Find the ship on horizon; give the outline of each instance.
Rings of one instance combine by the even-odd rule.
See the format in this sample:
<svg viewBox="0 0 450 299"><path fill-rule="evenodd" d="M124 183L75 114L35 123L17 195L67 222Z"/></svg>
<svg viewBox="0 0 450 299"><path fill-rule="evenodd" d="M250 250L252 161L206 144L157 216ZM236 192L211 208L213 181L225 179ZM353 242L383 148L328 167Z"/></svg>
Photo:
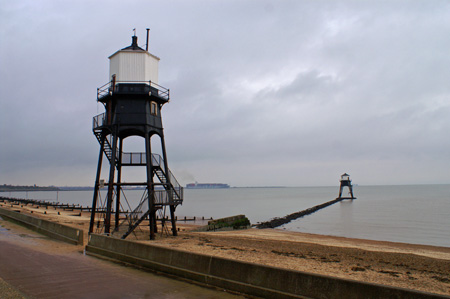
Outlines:
<svg viewBox="0 0 450 299"><path fill-rule="evenodd" d="M186 185L186 188L189 189L220 189L229 188L231 187L227 184L221 183L200 183L194 182L196 183L190 183Z"/></svg>

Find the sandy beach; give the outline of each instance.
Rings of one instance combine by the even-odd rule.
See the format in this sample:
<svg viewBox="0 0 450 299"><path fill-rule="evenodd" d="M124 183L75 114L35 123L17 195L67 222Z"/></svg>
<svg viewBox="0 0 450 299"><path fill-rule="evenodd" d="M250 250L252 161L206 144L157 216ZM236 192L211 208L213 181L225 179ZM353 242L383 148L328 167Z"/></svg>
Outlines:
<svg viewBox="0 0 450 299"><path fill-rule="evenodd" d="M441 294L450 295L450 248L390 242L356 239L310 234L273 229L254 229L213 232L194 232L196 225L178 222L179 236L175 237L159 232L155 241L143 240L148 234L147 226L141 226L135 235L130 235L129 239L141 242L150 242L155 245L193 252L284 268L344 278ZM83 229L87 238L88 225L90 214L84 211L79 217L79 211L66 211L33 207L29 205L22 207L14 205L14 209L20 209L22 213L29 213L35 216ZM1 207L12 209L10 204L0 203Z"/></svg>

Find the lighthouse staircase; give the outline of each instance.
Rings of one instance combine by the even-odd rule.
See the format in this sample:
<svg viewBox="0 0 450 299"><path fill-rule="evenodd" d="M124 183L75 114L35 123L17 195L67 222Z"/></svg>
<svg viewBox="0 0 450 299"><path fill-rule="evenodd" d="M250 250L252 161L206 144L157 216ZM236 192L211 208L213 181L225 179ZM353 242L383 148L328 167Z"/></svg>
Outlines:
<svg viewBox="0 0 450 299"><path fill-rule="evenodd" d="M172 172L168 169L167 174L164 170L164 160L159 154L151 153L153 175L157 177L160 182L153 184L156 186L155 190L150 191L147 189L138 206L132 211L126 214L125 220L119 225L119 231L123 231L123 227L127 227L126 231L122 237L123 239L133 232L136 227L147 218L151 210L160 210L167 206L173 206L174 208L183 203L183 188L176 179ZM122 152L121 162L117 154L114 163L117 169L121 166L146 166L146 156L145 152L132 152L134 153ZM93 133L101 146L104 130L105 113L93 117ZM113 157L112 135L108 134L104 141L103 152L111 164ZM141 183L138 185L147 186L147 183ZM149 193L152 200L149 206ZM116 147L116 153L119 153L119 149Z"/></svg>

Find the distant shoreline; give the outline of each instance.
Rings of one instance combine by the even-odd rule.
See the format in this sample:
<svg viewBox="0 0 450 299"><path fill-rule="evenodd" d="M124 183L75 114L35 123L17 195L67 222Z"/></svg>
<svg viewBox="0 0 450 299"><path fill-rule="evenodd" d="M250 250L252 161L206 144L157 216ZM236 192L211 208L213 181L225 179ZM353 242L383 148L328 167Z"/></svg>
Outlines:
<svg viewBox="0 0 450 299"><path fill-rule="evenodd" d="M5 185L0 185L0 192L8 192L19 191L17 192L24 191L60 191L60 189L59 187L51 186L41 187L43 186L35 186L37 185L31 186L19 186L9 185L3 184Z"/></svg>
<svg viewBox="0 0 450 299"><path fill-rule="evenodd" d="M3 184L5 185L0 185L0 192L16 192L39 191L93 191L95 187L87 186L31 186L9 185ZM330 187L337 188L337 185L333 186L231 186L228 188L184 188L187 189L203 190L232 189L262 189L266 188L271 189L296 188L315 188ZM394 186L405 186L438 185L450 185L450 184L443 184L437 183L435 184L422 184L400 185L362 185L354 184L354 187L374 187L387 186L385 187ZM145 188L127 188L124 190L144 190ZM101 189L106 191L107 187Z"/></svg>

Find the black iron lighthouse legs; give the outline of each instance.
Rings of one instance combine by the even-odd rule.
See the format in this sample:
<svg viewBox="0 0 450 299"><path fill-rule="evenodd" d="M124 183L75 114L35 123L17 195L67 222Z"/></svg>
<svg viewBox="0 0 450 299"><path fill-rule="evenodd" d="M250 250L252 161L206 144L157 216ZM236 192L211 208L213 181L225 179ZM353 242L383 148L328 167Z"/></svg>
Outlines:
<svg viewBox="0 0 450 299"><path fill-rule="evenodd" d="M118 231L119 229L120 206L121 182L122 159L123 142L123 138L119 138L119 144L118 163L117 167L118 171L117 178L116 195L116 199L115 218L115 231Z"/></svg>
<svg viewBox="0 0 450 299"><path fill-rule="evenodd" d="M153 181L152 158L151 153L150 132L145 132L146 158L147 181L148 210L149 209L148 217L149 217L150 240L155 240L155 223L154 219L155 215L154 206L154 198Z"/></svg>
<svg viewBox="0 0 450 299"><path fill-rule="evenodd" d="M104 146L106 138L106 135L102 133L101 138L101 143L98 161L98 164L96 178L94 189L93 202L92 204L91 215L89 230L90 235L93 231L97 206L97 203L99 190L101 171L103 155Z"/></svg>
<svg viewBox="0 0 450 299"><path fill-rule="evenodd" d="M117 155L117 138L118 140L117 133L116 129L115 131L112 135L113 141L112 148L112 152L110 164L110 169L108 187L107 202L105 220L105 231L104 229L105 234L109 235L110 233L111 221L111 212L113 199L114 185L115 164Z"/></svg>
<svg viewBox="0 0 450 299"><path fill-rule="evenodd" d="M172 189L172 185L170 179L170 171L168 167L168 161L166 152L164 135L160 135L161 140L161 144L165 171L166 177L166 181L170 189L168 192L170 201L170 213L172 226L172 230L173 236L177 236L176 224L175 215L175 206L173 200L173 194L174 190Z"/></svg>

